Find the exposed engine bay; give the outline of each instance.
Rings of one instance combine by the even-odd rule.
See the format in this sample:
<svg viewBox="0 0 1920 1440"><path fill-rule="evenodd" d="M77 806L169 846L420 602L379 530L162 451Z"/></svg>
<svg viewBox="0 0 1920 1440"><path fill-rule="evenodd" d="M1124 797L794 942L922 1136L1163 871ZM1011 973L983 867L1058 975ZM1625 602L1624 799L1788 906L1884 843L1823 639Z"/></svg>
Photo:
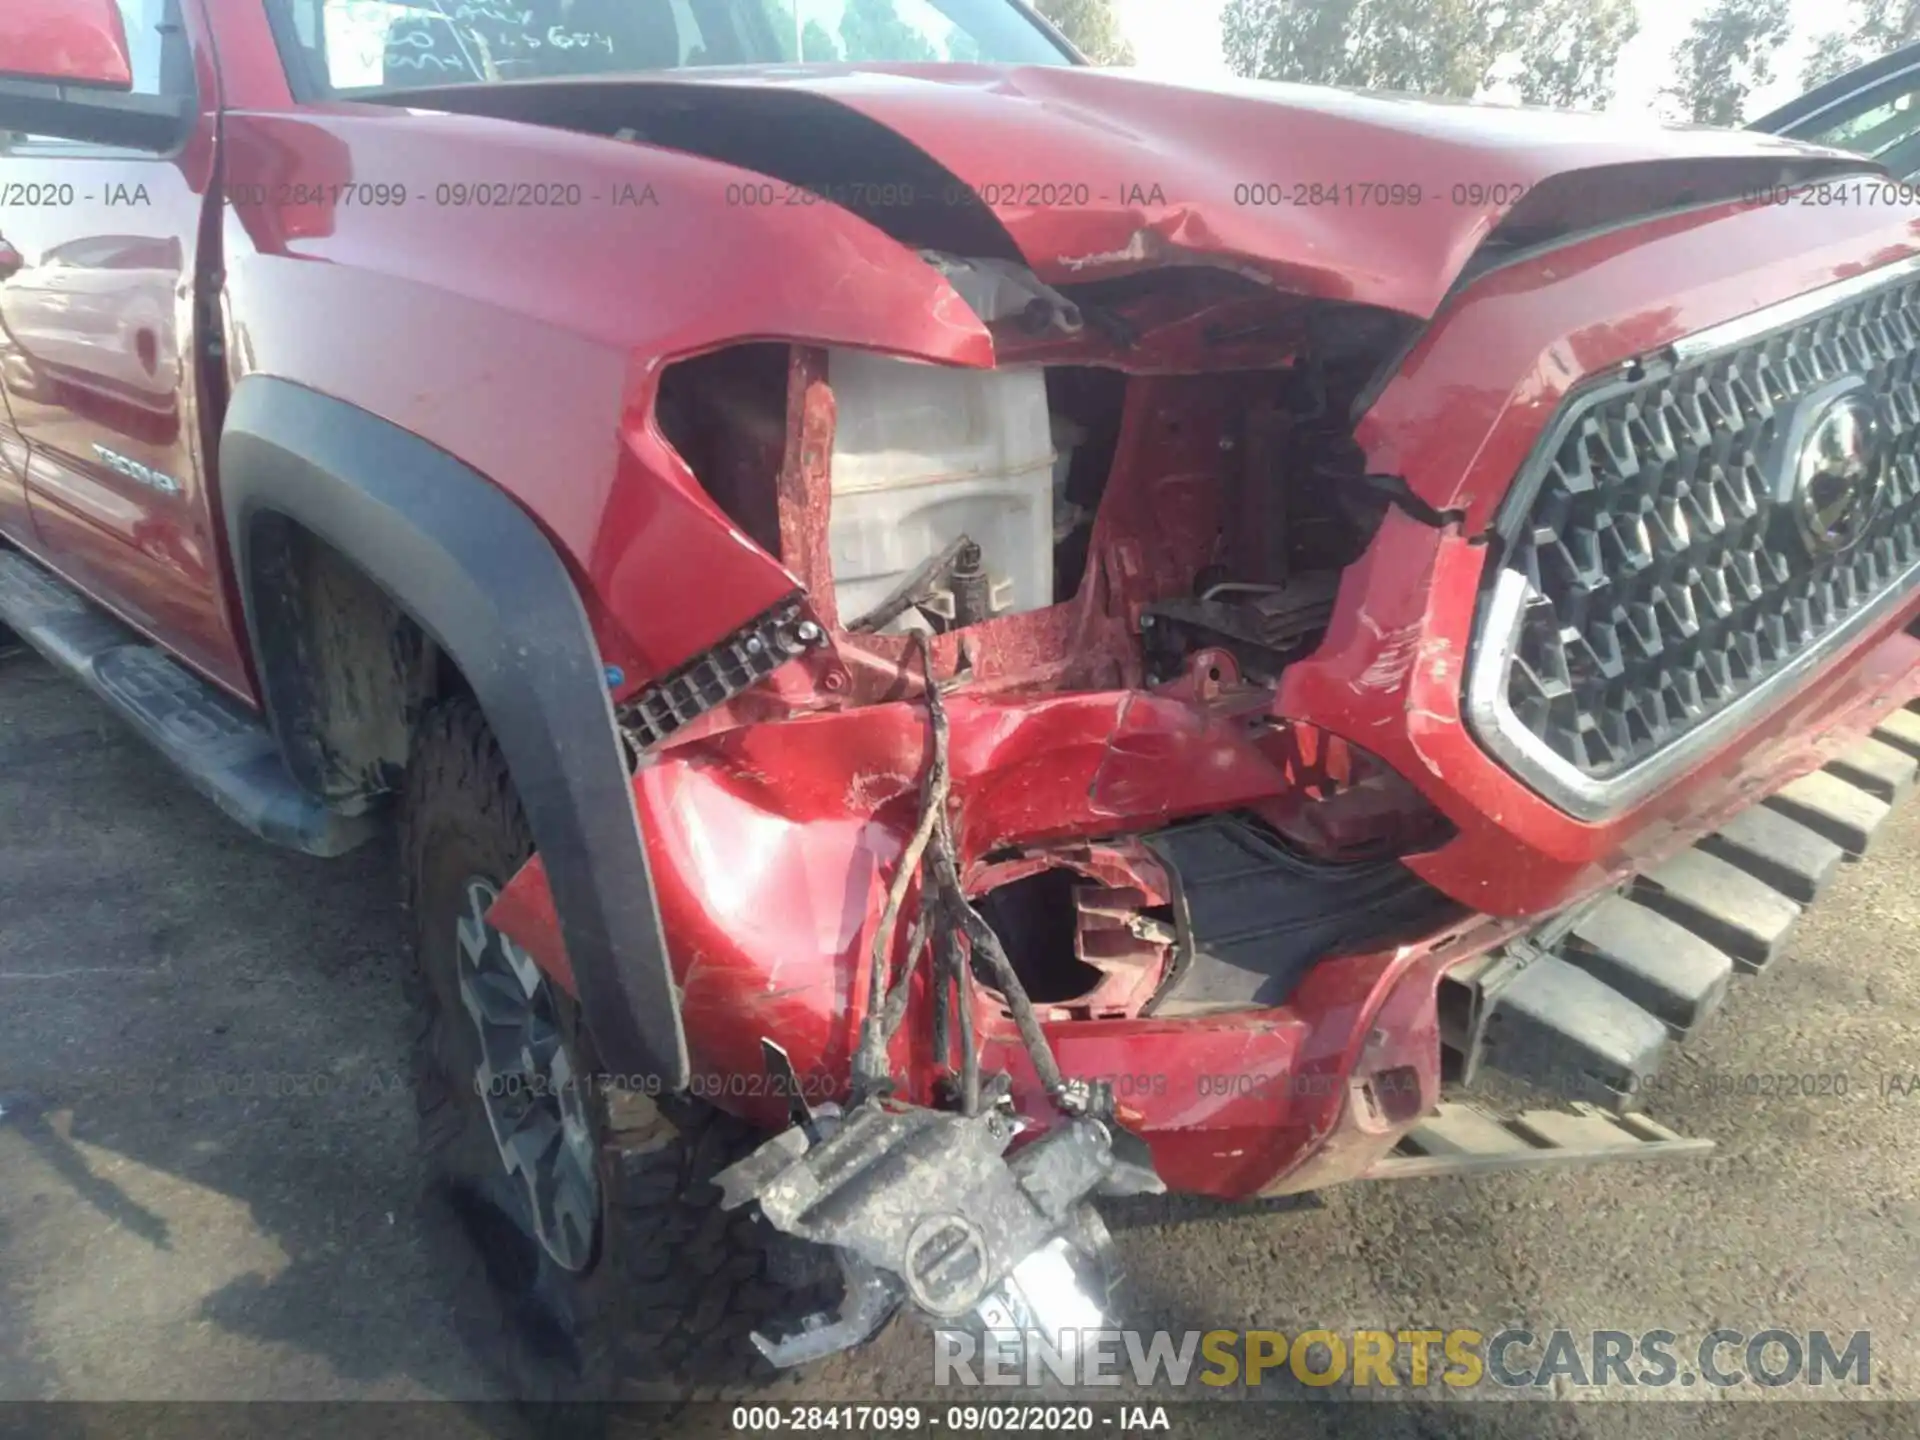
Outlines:
<svg viewBox="0 0 1920 1440"><path fill-rule="evenodd" d="M1341 575L1393 503L1411 504L1390 478L1366 475L1351 417L1412 332L1405 320L1357 307L1304 305L1215 270L1188 268L1064 294L1013 262L922 252L989 325L1003 364L984 370L943 367L860 352L755 344L710 353L669 368L659 388L659 427L728 517L803 583L794 597L619 709L636 757L766 720L940 693L1008 695L1119 689L1157 692L1236 724L1292 783L1241 818L1247 846L1314 870L1309 886L1343 888L1343 865L1383 860L1439 838L1442 824L1398 777L1337 737L1267 717L1277 677L1325 633ZM1194 945L1180 879L1164 847L1122 833L998 847L966 868L965 880L1048 1018L1141 1015L1184 1004L1168 983ZM1230 367L1196 375L1157 374L1165 359L1197 347L1227 347ZM777 673L798 658L806 674Z"/></svg>
<svg viewBox="0 0 1920 1440"><path fill-rule="evenodd" d="M1001 362L990 371L942 367L861 352L754 344L710 353L671 367L660 384L659 426L709 493L746 535L780 558L803 584L812 611L859 660L899 666L908 633L951 634L1011 617L1059 611L1047 621L983 631L967 649L975 681L1066 686L1171 679L1200 648L1220 647L1250 681L1269 680L1324 631L1340 569L1358 555L1397 494L1392 478L1368 477L1351 433L1354 408L1380 364L1394 357L1412 330L1405 318L1354 307L1302 303L1213 269L1174 270L1089 288L1100 301L1072 299L1008 262L922 254L987 317ZM1076 608L1124 622L1131 644L1107 636L1101 655L1059 655ZM796 424L806 443L788 455Z"/></svg>
<svg viewBox="0 0 1920 1440"><path fill-rule="evenodd" d="M1216 270L1172 271L1069 296L1009 261L922 252L991 329L1003 363L987 371L940 367L854 351L751 344L685 361L663 377L660 429L741 531L778 557L803 585L793 598L619 708L637 762L766 719L918 697L927 719L911 827L873 937L848 1107L794 1105L791 1125L725 1176L727 1205L755 1202L778 1231L830 1248L840 1264L842 1305L760 1345L776 1364L797 1364L864 1341L907 1299L940 1321L1053 1332L1101 1323L1106 1247L1091 1197L1164 1189L1110 1085L1063 1074L1043 1023L1211 1013L1280 1003L1320 955L1429 923L1451 909L1392 858L1437 834L1434 818L1398 778L1332 737L1268 721L1275 680L1325 632L1342 568L1361 552L1395 492L1365 475L1349 419L1377 370L1407 339L1403 321L1353 307L1302 307ZM1300 784L1262 807L1137 833L1069 835L978 849L958 839L946 696L1098 690L1153 691L1241 728ZM1041 1139L1003 1155L1025 1127L1004 1074L982 1075L976 1026L982 1003L1010 1025L1059 1120ZM1258 347L1267 363L1197 375L1130 374L1126 357L1163 348ZM901 1043L928 1048L941 1076L930 1106L909 1104L892 1058ZM789 1059L765 1039L769 1083L798 1100ZM929 1036L899 1042L912 999Z"/></svg>

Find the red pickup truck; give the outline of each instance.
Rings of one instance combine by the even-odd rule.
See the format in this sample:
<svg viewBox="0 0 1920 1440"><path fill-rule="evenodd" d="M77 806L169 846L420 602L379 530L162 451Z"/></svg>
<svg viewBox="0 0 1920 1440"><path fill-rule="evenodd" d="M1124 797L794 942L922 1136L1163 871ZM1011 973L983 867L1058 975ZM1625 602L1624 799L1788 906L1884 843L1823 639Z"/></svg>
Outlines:
<svg viewBox="0 0 1920 1440"><path fill-rule="evenodd" d="M1804 908L1914 782L1920 729L1920 205L1869 160L1778 138L1274 85L1185 88L1090 68L1019 0L674 0L4 0L0 35L0 623L93 689L237 821L268 841L331 857L397 823L417 941L421 1136L484 1308L525 1394L593 1397L629 1380L685 1388L858 1345L899 1310L1059 1337L1105 1313L1107 1241L1095 1200L1170 1189L1236 1200L1366 1179L1700 1150L1641 1112L1670 1048L1707 1021L1735 975L1764 969ZM1561 1107L1502 1117L1471 1099L1489 1068L1533 1082Z"/></svg>

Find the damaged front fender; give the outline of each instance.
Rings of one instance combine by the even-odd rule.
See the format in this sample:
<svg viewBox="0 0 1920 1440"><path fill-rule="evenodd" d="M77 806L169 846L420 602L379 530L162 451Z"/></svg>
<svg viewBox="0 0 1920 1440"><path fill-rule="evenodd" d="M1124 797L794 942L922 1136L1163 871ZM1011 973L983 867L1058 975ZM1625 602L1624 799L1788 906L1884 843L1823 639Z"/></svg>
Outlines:
<svg viewBox="0 0 1920 1440"><path fill-rule="evenodd" d="M665 753L636 772L632 786L672 957L696 1077L766 1120L782 1114L778 1101L738 1080L760 1072L759 1038L772 1035L786 1048L810 1096L841 1093L866 1005L866 963L890 878L913 827L926 748L925 708L901 702L741 728ZM1005 845L1152 828L1182 816L1249 804L1284 791L1288 778L1245 724L1161 694L1111 690L1016 701L951 696L951 768L963 870ZM571 980L538 855L503 891L489 918L561 981Z"/></svg>

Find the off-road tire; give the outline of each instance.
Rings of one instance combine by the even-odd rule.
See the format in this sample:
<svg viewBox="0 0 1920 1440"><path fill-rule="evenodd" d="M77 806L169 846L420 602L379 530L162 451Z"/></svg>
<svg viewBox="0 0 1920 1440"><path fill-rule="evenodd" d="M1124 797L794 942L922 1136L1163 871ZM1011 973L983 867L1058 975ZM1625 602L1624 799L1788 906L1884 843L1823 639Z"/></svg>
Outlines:
<svg viewBox="0 0 1920 1440"><path fill-rule="evenodd" d="M414 1079L427 1184L426 1219L436 1260L446 1267L458 1331L518 1400L539 1403L705 1398L766 1381L774 1374L749 1343L749 1332L788 1312L798 1299L768 1276L767 1227L747 1211L722 1212L712 1177L764 1138L741 1122L695 1100L651 1097L634 1087L590 1085L589 1113L598 1138L601 1214L596 1252L582 1271L567 1271L510 1218L515 1180L502 1165L474 1079L478 1043L459 998L455 935L467 877L478 876L501 888L532 852L530 833L499 749L476 704L461 698L433 708L417 730L402 801L401 846L415 951L409 996L416 1025ZM570 1003L561 1014L579 1074L599 1073L591 1042Z"/></svg>

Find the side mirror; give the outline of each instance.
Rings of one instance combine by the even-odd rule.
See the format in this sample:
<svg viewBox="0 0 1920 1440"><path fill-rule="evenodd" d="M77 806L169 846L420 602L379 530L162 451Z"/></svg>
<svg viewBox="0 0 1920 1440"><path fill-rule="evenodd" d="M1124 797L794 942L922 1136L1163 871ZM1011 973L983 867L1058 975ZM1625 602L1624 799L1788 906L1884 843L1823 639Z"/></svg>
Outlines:
<svg viewBox="0 0 1920 1440"><path fill-rule="evenodd" d="M5 0L0 5L0 78L125 91L132 89L131 63L123 19L116 0Z"/></svg>

